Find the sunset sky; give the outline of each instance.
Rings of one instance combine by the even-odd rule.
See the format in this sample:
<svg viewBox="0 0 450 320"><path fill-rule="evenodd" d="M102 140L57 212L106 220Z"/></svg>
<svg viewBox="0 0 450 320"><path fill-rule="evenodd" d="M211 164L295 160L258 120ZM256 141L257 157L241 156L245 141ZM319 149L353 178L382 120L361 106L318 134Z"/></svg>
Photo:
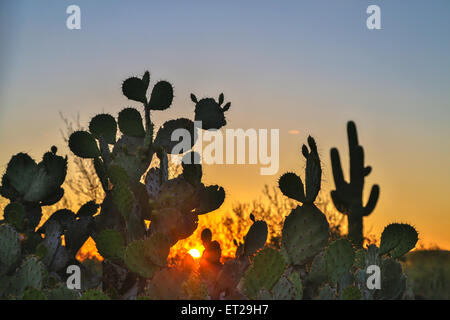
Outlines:
<svg viewBox="0 0 450 320"><path fill-rule="evenodd" d="M175 117L193 117L194 106L189 97L191 91L199 97L216 96L223 92L232 105L227 115L228 128L280 129L280 170L275 176L260 176L260 165L218 165L205 167L205 182L223 185L227 192L226 207L235 201L249 201L259 196L265 183L273 186L281 174L289 170L303 175L304 162L299 149L309 134L316 138L324 168L323 188L326 192L334 187L328 150L335 146L339 148L348 178L346 122L353 119L357 125L360 142L365 148L366 163L374 168L366 182L366 196L372 184L379 183L381 192L377 208L364 222L378 236L386 224L396 221L411 223L417 228L425 244L438 244L441 248L450 249L450 39L450 0L418 1L365 1L361 0L331 1L103 1L49 1L0 1L0 171L4 170L12 154L27 152L37 159L55 143L63 154L74 156L64 145L59 130L64 128L58 111L69 117L79 114L85 125L94 114L105 112L115 115L126 106L140 106L121 95L121 81L132 75L142 75L145 70L151 70L151 85L162 78L174 84L175 100L169 111L152 113L157 125ZM381 8L382 30L367 30L366 25L366 7L377 3ZM66 25L66 7L72 3L81 7L81 30L67 30Z"/></svg>

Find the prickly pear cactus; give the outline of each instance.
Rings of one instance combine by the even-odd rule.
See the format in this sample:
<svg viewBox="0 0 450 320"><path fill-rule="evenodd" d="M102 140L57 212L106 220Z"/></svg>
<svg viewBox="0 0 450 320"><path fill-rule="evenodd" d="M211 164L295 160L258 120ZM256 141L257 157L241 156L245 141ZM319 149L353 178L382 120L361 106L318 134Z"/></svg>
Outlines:
<svg viewBox="0 0 450 320"><path fill-rule="evenodd" d="M407 224L402 224L394 223L385 227L385 228L381 236L380 252L381 254L390 253L391 257L398 258L402 256L414 248L418 240L418 234L416 230L411 226Z"/></svg>
<svg viewBox="0 0 450 320"><path fill-rule="evenodd" d="M246 295L252 299L256 299L260 291L264 289L270 291L275 284L284 272L286 266L286 262L280 252L271 248L265 248L254 257L253 262L247 271L244 278L244 284Z"/></svg>
<svg viewBox="0 0 450 320"><path fill-rule="evenodd" d="M328 274L329 280L333 283L337 283L341 280L343 276L349 272L353 265L355 255L354 250L351 244L348 240L344 239L338 239L329 245L325 252L325 259L326 269Z"/></svg>
<svg viewBox="0 0 450 320"><path fill-rule="evenodd" d="M0 276L5 274L12 270L15 266L18 261L20 261L21 255L21 246L20 242L19 235L11 226L5 224L0 226Z"/></svg>
<svg viewBox="0 0 450 320"><path fill-rule="evenodd" d="M106 195L99 215L95 217L94 230L94 238L102 255L116 265L115 269L125 268L145 278L151 277L164 264L168 254L168 250L165 245L156 250L152 239L160 236L165 238L170 247L180 240L189 237L197 228L198 216L218 209L224 201L225 195L224 189L218 186L206 186L201 182L202 171L200 162L193 162L187 160L198 160L199 156L190 151L198 136L194 122L186 118L172 119L165 122L158 129L152 121L152 113L169 109L173 100L173 87L168 81L159 81L152 87L150 95L146 94L150 85L150 74L147 70L142 77L132 77L125 80L122 85L122 91L125 97L142 104L143 116L139 109L131 107L126 108L120 111L117 118L108 114L100 114L92 118L89 125L89 131L74 132L69 139L69 146L73 153L82 158L92 159L98 176ZM206 98L195 102L195 120L203 121L202 129L219 129L226 124L224 113L230 108L230 103L223 106L223 93L216 103L214 99ZM183 173L169 180L168 171L169 155L183 154ZM181 137L174 139L173 133L182 130L191 137L185 140ZM103 283L106 287L120 290L114 282L114 277L107 277L112 283ZM159 160L159 166L149 168L155 154ZM151 222L148 229L145 221ZM193 94L190 99L197 100Z"/></svg>
<svg viewBox="0 0 450 320"><path fill-rule="evenodd" d="M254 254L259 250L264 247L267 239L268 233L268 227L266 222L261 220L256 221L254 216L251 214L251 219L253 223L249 230L244 238L244 255L250 256Z"/></svg>
<svg viewBox="0 0 450 320"><path fill-rule="evenodd" d="M37 300L56 297L50 294L55 283L62 282L67 277L66 270L67 266L79 264L75 257L78 251L91 234L92 216L96 213L98 206L93 202L89 202L80 208L76 214L69 210L62 209L55 212L37 229L41 223L42 213L42 206L49 206L59 201L65 193L61 186L67 173L67 159L57 155L57 147L52 147L50 151L44 154L42 161L37 163L26 154L21 153L12 157L3 176L0 191L1 195L9 199L10 203L6 206L3 215L5 219L0 222L0 298L25 299ZM61 241L64 236L65 244Z"/></svg>
<svg viewBox="0 0 450 320"><path fill-rule="evenodd" d="M417 233L412 226L400 224L392 224L387 226L381 237L381 248L371 245L366 248L359 248L347 239L343 238L329 243L329 225L324 215L313 203L320 189L321 168L314 138L308 137L309 149L303 145L302 152L306 160L306 190L300 177L293 173L286 173L279 180L279 186L284 195L303 203L303 205L297 207L286 217L282 231L282 245L280 250L267 247L252 256L245 255L245 243L234 242L238 248L235 259L226 263L218 277L217 286L222 293L233 292L232 287L221 284L224 279L237 286L238 290L250 299L282 300L299 299L333 300L386 299L401 299L404 295L406 287L406 278L401 269L401 265L395 260L414 248L417 241ZM381 270L381 289L368 288L368 267L376 271L375 265ZM245 242L251 240L258 229L255 222L245 238ZM243 277L239 284L235 280Z"/></svg>
<svg viewBox="0 0 450 320"><path fill-rule="evenodd" d="M56 155L57 150L56 147L52 147L50 152L45 153L41 162L37 163L27 154L20 153L12 157L7 166L6 171L1 180L0 195L8 199L13 203L20 203L23 207L23 212L17 212L17 206L15 209L10 207L7 212L7 218L11 224L25 230L29 230L34 231L42 217L42 213L41 206L46 206L51 205L59 201L64 196L64 191L61 187L65 179L67 171L67 158Z"/></svg>
<svg viewBox="0 0 450 320"><path fill-rule="evenodd" d="M304 187L301 178L293 173L285 173L279 180L279 187L283 194L304 204L293 209L286 219L284 223L282 234L282 245L290 262L295 265L302 265L308 262L326 246L329 238L329 225L325 216L313 203L320 189L321 179L321 167L316 144L313 138L309 136L308 141L310 151L304 144L301 151L306 160L306 168L305 172L306 190Z"/></svg>

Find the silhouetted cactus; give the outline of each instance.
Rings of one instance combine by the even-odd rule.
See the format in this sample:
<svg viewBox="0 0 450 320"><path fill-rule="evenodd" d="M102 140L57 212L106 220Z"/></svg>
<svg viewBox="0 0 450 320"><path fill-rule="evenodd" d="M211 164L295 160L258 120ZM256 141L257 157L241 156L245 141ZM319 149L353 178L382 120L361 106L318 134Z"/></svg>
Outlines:
<svg viewBox="0 0 450 320"><path fill-rule="evenodd" d="M147 70L142 78L134 77L125 80L122 86L122 92L129 99L143 103L144 119L138 109L126 108L119 112L117 121L113 116L106 114L97 115L90 122L89 131L74 132L69 139L69 148L79 157L93 159L95 169L104 189L106 196L101 206L101 212L95 219L95 230L94 239L101 254L106 258L109 265L116 265L108 270L123 270L125 274L131 271L144 278L152 278L155 273L165 266L169 248L179 240L189 237L197 229L198 216L218 209L224 201L225 195L224 189L218 186L206 186L201 182L202 170L198 160L199 156L191 151L183 156L183 173L170 180L168 176L168 154L190 151L185 149L180 151L173 148L182 140L172 141L172 133L178 129L185 129L190 135L190 141L183 141L188 149L193 147L197 136L193 121L185 118L170 120L164 123L154 135L155 126L151 120L151 111L164 110L171 106L173 98L173 87L168 81L161 81L155 84L148 99L147 94L151 76ZM226 124L223 114L229 108L230 104L221 109L223 94L218 104L212 99L202 99L197 105L195 111L195 119L203 121L203 129L213 128L218 129ZM117 291L117 297L124 297L126 291L140 286L138 278L133 285L119 284L113 275L103 282L105 290ZM148 168L155 153L159 160L159 167ZM117 126L122 135L116 140ZM140 181L146 172L145 185ZM145 221L151 221L149 229L146 226Z"/></svg>
<svg viewBox="0 0 450 320"><path fill-rule="evenodd" d="M329 243L329 227L324 215L313 203L320 189L320 179L321 175L320 162L314 138L308 137L309 149L303 145L302 152L306 160L306 191L300 177L292 173L286 173L279 180L280 189L286 195L298 201L303 202L303 206L298 206L286 217L282 232L282 245L281 250L267 247L248 257L244 253L243 244L236 243L239 247L236 259L226 263L217 281L216 289L220 292L214 295L226 298L240 296L229 286L236 285L235 291L250 299L314 299L329 300L340 299L347 300L370 299L402 299L406 286L406 278L401 269L401 265L395 260L414 248L418 240L417 233L413 227L403 224L392 224L386 227L382 234L380 250L373 244L366 249L356 248L348 239L339 239ZM373 265L380 266L382 277L382 289L368 289L366 268Z"/></svg>
<svg viewBox="0 0 450 320"><path fill-rule="evenodd" d="M26 154L22 153L13 156L9 162L0 187L1 195L11 200L4 210L4 219L0 224L0 276L2 285L0 291L0 297L12 297L16 299L44 299L48 297L59 298L64 291L56 291L55 283L64 282L67 276L66 269L68 265L80 265L75 256L81 247L91 234L93 221L92 216L98 211L98 206L93 202L89 202L82 206L76 214L69 210L63 209L54 212L38 230L37 228L42 218L42 206L52 205L60 200L64 194L62 187L67 171L67 159L57 155L57 148L53 146L50 152L45 153L41 162L37 163ZM76 298L78 293L75 291L70 294L66 293L65 297ZM61 243L64 236L65 244Z"/></svg>
<svg viewBox="0 0 450 320"><path fill-rule="evenodd" d="M336 148L331 148L331 160L333 173L336 189L331 192L331 196L336 209L342 213L347 215L348 223L348 231L349 237L355 245L362 246L363 242L363 217L370 215L375 208L379 195L379 185L373 185L367 204L363 206L363 190L365 177L369 175L371 171L371 166L364 167L364 149L358 142L358 138L355 123L351 121L347 125L348 140L349 146L350 172L349 182L345 182L339 154Z"/></svg>
<svg viewBox="0 0 450 320"><path fill-rule="evenodd" d="M308 137L308 141L311 151L303 144L302 153L306 160L305 178L306 188L304 188L301 178L293 173L287 173L281 176L279 180L279 186L282 193L291 198L303 203L303 206L298 206L292 210L285 220L282 232L282 247L285 251L290 262L295 265L302 265L311 260L318 252L324 248L328 241L329 237L329 225L325 216L313 203L320 189L321 179L321 166L316 144L312 137Z"/></svg>

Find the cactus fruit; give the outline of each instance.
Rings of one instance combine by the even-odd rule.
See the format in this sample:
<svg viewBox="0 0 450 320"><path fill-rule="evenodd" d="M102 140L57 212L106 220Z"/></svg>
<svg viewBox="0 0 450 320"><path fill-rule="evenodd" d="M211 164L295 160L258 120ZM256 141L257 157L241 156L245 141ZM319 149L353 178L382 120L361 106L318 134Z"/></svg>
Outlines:
<svg viewBox="0 0 450 320"><path fill-rule="evenodd" d="M246 295L252 299L256 298L260 290L265 289L270 291L283 273L286 265L286 263L282 255L277 250L270 248L265 248L254 257L253 262L245 274L244 279L245 283L244 284Z"/></svg>
<svg viewBox="0 0 450 320"><path fill-rule="evenodd" d="M354 261L355 254L351 244L348 240L344 239L338 239L329 245L325 252L325 259L326 267L329 278L331 282L335 284L339 282L344 275L348 273L353 265Z"/></svg>
<svg viewBox="0 0 450 320"><path fill-rule="evenodd" d="M212 233L210 229L206 228L202 231L201 236L201 238L203 245L205 249L203 252L201 259L201 264L206 263L208 268L210 264L216 265L220 265L221 254L222 254L220 243L216 241L212 241Z"/></svg>
<svg viewBox="0 0 450 320"><path fill-rule="evenodd" d="M363 147L359 145L355 123L350 120L347 125L350 159L350 182L345 182L339 154L336 148L331 149L331 157L332 167L336 190L331 191L331 196L336 209L342 213L347 215L348 220L349 238L355 245L361 247L363 242L363 217L370 215L374 209L378 200L379 194L379 186L375 185L372 187L369 199L365 207L363 204L363 190L365 177L369 175L371 171L371 166L364 167L364 151Z"/></svg>
<svg viewBox="0 0 450 320"><path fill-rule="evenodd" d="M380 254L384 254L390 252L392 258L398 258L402 256L414 248L418 240L418 234L416 230L411 226L407 224L402 224L394 223L386 226L381 236Z"/></svg>
<svg viewBox="0 0 450 320"><path fill-rule="evenodd" d="M229 102L222 107L222 104L224 100L223 94L220 95L218 102L212 98L204 98L199 101L194 94L191 94L191 100L196 104L195 109L195 121L202 121L202 128L205 130L215 129L219 129L226 125L226 120L224 114L227 110L228 111L231 105Z"/></svg>

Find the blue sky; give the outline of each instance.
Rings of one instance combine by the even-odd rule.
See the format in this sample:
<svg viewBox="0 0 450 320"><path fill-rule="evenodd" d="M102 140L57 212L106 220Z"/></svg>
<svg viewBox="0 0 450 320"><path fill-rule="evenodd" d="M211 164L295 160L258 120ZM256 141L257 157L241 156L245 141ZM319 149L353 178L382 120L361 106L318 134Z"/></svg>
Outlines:
<svg viewBox="0 0 450 320"><path fill-rule="evenodd" d="M324 164L324 185L329 188L333 186L329 164L329 148L337 146L346 154L345 122L351 119L356 121L368 163L374 168L368 182L381 184L380 204L369 220L376 230L396 218L417 224L425 236L450 245L448 235L450 206L445 199L450 189L450 147L450 57L450 2L445 0L421 1L361 1L172 1L34 1L16 0L0 2L0 165L3 169L12 154L25 150L37 158L54 143L70 155L60 139L59 130L63 127L58 111L70 116L79 113L84 124L98 112L117 113L123 107L136 105L121 96L120 83L129 75L140 75L149 68L153 80L168 79L176 87L174 105L168 112L155 114L157 123L176 116L192 117L194 107L188 98L191 91L200 96L217 96L221 91L232 104L228 123L231 128L281 128L281 172L304 168L297 151L309 133L316 137ZM226 187L231 199L250 198L258 195L264 183L274 184L277 177L258 177L259 168L212 167L207 169L207 178ZM365 25L367 6L372 4L381 6L382 30L368 30ZM82 30L66 29L66 7L75 3L81 7ZM299 135L289 135L288 130L299 130Z"/></svg>

